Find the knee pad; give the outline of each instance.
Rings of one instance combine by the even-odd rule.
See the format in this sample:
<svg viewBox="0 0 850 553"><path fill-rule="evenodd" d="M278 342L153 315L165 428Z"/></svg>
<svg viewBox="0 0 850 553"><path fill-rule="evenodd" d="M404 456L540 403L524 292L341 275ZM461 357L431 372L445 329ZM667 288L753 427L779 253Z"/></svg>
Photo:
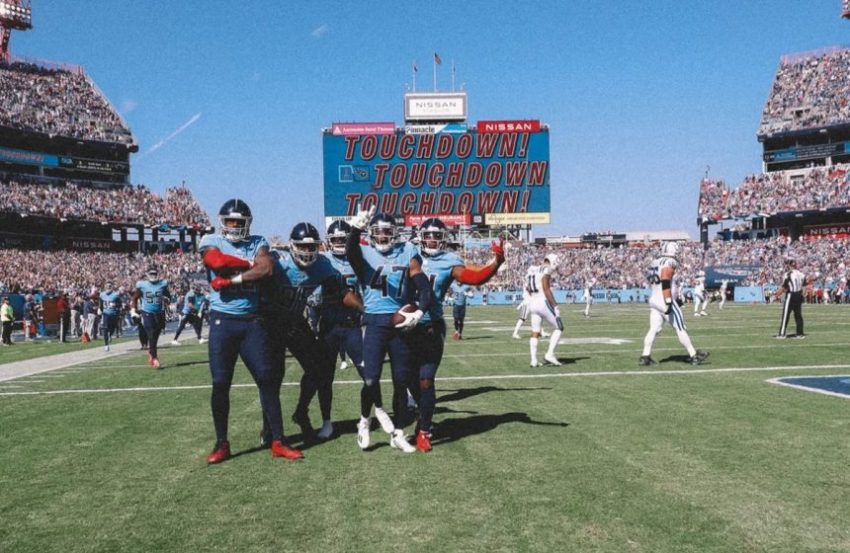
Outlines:
<svg viewBox="0 0 850 553"><path fill-rule="evenodd" d="M419 389L421 390L425 390L429 389L433 387L433 379L420 379L419 382Z"/></svg>

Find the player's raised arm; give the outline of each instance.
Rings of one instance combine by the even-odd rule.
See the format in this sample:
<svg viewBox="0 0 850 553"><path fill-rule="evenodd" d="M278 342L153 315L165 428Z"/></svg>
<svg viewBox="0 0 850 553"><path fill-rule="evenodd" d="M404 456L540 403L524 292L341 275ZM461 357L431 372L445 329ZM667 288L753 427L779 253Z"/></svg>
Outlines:
<svg viewBox="0 0 850 553"><path fill-rule="evenodd" d="M491 250L494 254L494 258L486 265L482 266L469 266L455 267L452 271L452 277L458 282L477 286L485 283L493 277L505 260L504 251L504 239L500 236L497 241L493 241L491 245Z"/></svg>
<svg viewBox="0 0 850 553"><path fill-rule="evenodd" d="M273 261L269 253L269 249L264 246L258 250L250 269L231 277L216 276L211 282L211 287L216 290L219 290L226 287L243 283L255 282L272 276L273 272Z"/></svg>
<svg viewBox="0 0 850 553"><path fill-rule="evenodd" d="M356 216L350 221L351 231L347 236L345 248L345 254L356 276L361 280L365 278L365 270L363 254L360 242L361 236L368 227L370 222L376 211L376 206L363 210L359 210Z"/></svg>

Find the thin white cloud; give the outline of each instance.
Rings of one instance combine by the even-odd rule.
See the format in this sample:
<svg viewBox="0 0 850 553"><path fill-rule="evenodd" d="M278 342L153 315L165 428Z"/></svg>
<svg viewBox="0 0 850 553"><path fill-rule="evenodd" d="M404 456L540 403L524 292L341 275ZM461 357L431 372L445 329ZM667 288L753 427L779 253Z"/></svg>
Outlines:
<svg viewBox="0 0 850 553"><path fill-rule="evenodd" d="M120 110L122 114L128 114L134 111L138 104L135 100L129 98L122 100Z"/></svg>
<svg viewBox="0 0 850 553"><path fill-rule="evenodd" d="M315 39L320 39L329 32L329 25L325 23L315 29L311 32L311 36Z"/></svg>
<svg viewBox="0 0 850 553"><path fill-rule="evenodd" d="M186 130L199 120L201 116L201 111L192 116L189 120L184 123L173 132L166 137L160 140L137 158L138 159L156 151L165 145L177 136Z"/></svg>

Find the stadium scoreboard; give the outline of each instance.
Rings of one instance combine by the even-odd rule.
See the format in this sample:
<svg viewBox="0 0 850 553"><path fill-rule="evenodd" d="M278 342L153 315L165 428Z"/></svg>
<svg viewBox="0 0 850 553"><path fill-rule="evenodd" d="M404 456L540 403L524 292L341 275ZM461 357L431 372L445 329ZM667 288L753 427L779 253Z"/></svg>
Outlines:
<svg viewBox="0 0 850 553"><path fill-rule="evenodd" d="M323 132L324 208L326 220L354 216L360 206L365 208L374 206L411 226L426 216L444 217L454 223L497 225L549 224L550 197L549 128L535 120L499 121L480 121L473 127L455 120L439 122L414 119L399 129L393 123L336 123Z"/></svg>

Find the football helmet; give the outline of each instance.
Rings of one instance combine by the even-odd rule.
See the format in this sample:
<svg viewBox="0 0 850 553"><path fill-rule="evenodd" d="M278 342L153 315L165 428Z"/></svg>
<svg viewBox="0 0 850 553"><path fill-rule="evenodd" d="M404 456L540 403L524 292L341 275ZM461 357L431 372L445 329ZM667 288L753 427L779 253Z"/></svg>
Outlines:
<svg viewBox="0 0 850 553"><path fill-rule="evenodd" d="M372 217L369 226L369 237L371 245L378 251L382 253L387 253L392 249L398 237L398 233L395 223L395 219L390 215L386 213L378 213Z"/></svg>
<svg viewBox="0 0 850 553"><path fill-rule="evenodd" d="M551 268L553 269L557 267L559 262L559 258L556 254L552 253L545 256L544 260L549 262Z"/></svg>
<svg viewBox="0 0 850 553"><path fill-rule="evenodd" d="M154 265L149 265L146 271L146 277L148 281L153 282L158 281L158 268Z"/></svg>
<svg viewBox="0 0 850 553"><path fill-rule="evenodd" d="M438 218L429 218L423 222L419 230L420 243L420 247L423 252L428 255L436 255L445 248L447 239L447 226Z"/></svg>
<svg viewBox="0 0 850 553"><path fill-rule="evenodd" d="M345 245L347 237L351 230L351 225L341 219L333 222L328 226L326 238L328 248L334 256L345 256Z"/></svg>
<svg viewBox="0 0 850 553"><path fill-rule="evenodd" d="M231 242L238 242L243 240L250 235L250 227L252 220L251 210L244 201L237 199L230 199L223 204L219 212L220 231L223 237ZM228 222L236 221L235 226L229 226Z"/></svg>
<svg viewBox="0 0 850 553"><path fill-rule="evenodd" d="M318 251L321 241L318 230L311 224L307 222L302 222L295 225L291 231L289 245L290 253L293 259L299 266L304 267L312 265L318 258Z"/></svg>
<svg viewBox="0 0 850 553"><path fill-rule="evenodd" d="M662 256L668 257L676 259L681 251L681 245L677 242L669 241L662 244Z"/></svg>

